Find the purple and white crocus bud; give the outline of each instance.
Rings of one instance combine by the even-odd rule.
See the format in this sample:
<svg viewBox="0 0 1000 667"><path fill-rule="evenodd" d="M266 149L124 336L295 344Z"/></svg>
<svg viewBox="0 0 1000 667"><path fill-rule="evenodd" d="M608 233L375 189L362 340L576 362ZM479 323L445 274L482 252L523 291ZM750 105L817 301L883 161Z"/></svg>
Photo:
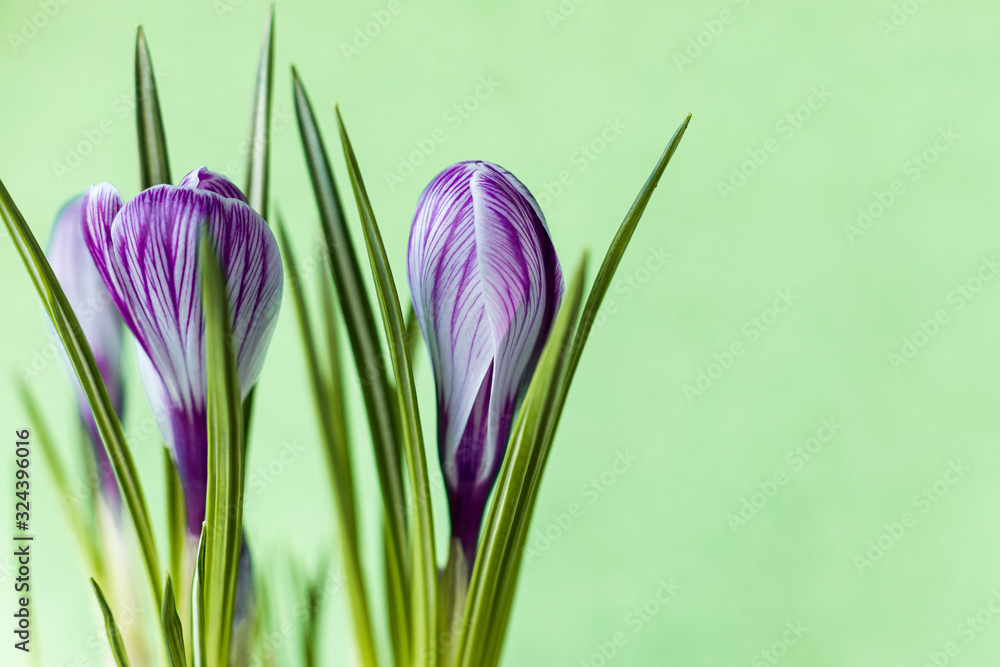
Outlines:
<svg viewBox="0 0 1000 667"><path fill-rule="evenodd" d="M539 206L527 189L512 174L491 162L473 161L456 163L433 178L418 201L408 247L408 275L416 315L431 355L437 391L439 455L448 491L452 536L460 542L470 569L472 565L486 501L499 472L515 416L549 334L562 295L563 281L555 250Z"/></svg>
<svg viewBox="0 0 1000 667"><path fill-rule="evenodd" d="M185 490L190 535L199 536L205 515L207 480L207 420L205 354L199 243L202 228L206 228L219 260L228 291L233 337L243 398L250 391L260 373L279 309L283 283L282 266L277 245L271 230L230 180L203 167L187 174L178 186L159 185L146 189L126 204L114 186L104 182L88 190L84 203L84 234L92 257L125 322L138 341L139 371L166 441L176 461Z"/></svg>
<svg viewBox="0 0 1000 667"><path fill-rule="evenodd" d="M82 332L90 347L117 414L121 416L123 405L123 389L121 372L122 320L85 243L82 223L83 195L69 201L58 214L52 230L46 254L50 264L80 324ZM87 398L63 349L64 360L72 375L76 390L79 413L93 447L100 491L114 518L119 516L120 495L111 465L101 439Z"/></svg>

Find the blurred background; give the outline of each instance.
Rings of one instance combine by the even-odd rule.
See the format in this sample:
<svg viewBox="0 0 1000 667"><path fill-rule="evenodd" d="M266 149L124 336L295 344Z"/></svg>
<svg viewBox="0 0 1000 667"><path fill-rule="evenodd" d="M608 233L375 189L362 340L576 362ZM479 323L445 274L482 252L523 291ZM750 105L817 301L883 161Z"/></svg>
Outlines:
<svg viewBox="0 0 1000 667"><path fill-rule="evenodd" d="M278 2L271 203L289 223L301 261L322 259L318 218L294 118L289 65L296 65L317 111L341 188L347 183L332 109L340 102L403 295L408 230L417 196L436 171L459 159L491 159L512 171L537 195L566 268L590 248L592 276L619 223L677 125L691 111L694 118L621 263L569 398L540 495L504 657L507 665L986 665L1000 658L1000 475L996 407L1000 391L1000 242L995 73L1000 5L917 0L784 4L742 0L673 3L593 0L518 0L486 6L453 1ZM149 1L5 0L0 6L0 175L40 240L64 201L98 181L112 181L127 199L139 189L132 72L136 25L144 25L156 69L174 179L204 164L243 185L252 93L266 8L264 0ZM246 522L259 573L272 582L283 617L294 621L298 578L342 571L329 493L293 310L286 299L259 386L248 470ZM42 474L34 499L33 638L45 667L100 664L104 643L85 572L47 474ZM76 452L73 396L46 332L37 296L6 234L0 244L3 374L28 376L68 458ZM127 427L160 531L164 525L160 443L129 352ZM374 599L379 556L377 487L357 385L351 388L353 434ZM346 593L327 598L322 619L324 664L354 664ZM27 422L11 381L0 382L4 439ZM416 369L427 433L433 441L433 384L425 353ZM12 559L0 555L0 609L13 613ZM4 450L1 513L11 512L13 450ZM436 466L437 535L442 546L447 520ZM5 666L30 664L8 644L1 649ZM284 652L299 639L278 632L270 644ZM151 616L148 600L135 601L140 618Z"/></svg>

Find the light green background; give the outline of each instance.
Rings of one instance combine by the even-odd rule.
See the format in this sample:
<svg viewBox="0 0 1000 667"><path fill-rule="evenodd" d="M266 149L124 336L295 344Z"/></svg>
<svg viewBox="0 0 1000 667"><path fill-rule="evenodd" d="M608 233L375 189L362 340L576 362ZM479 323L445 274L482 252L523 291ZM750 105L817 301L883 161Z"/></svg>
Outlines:
<svg viewBox="0 0 1000 667"><path fill-rule="evenodd" d="M421 187L442 167L459 159L486 158L511 169L541 200L565 267L590 247L592 274L619 222L677 124L689 110L695 117L622 262L601 326L594 331L556 439L532 528L537 553L523 571L504 658L506 665L601 665L599 645L623 632L612 665L766 665L763 649L782 651L787 623L805 628L780 665L921 666L953 640L955 665L994 665L1000 655L1000 621L986 607L1000 584L1000 456L997 452L1000 280L980 282L1000 248L996 71L1000 6L986 2L613 2L609 0L473 3L400 0L399 11L357 54L343 51L386 2L279 2L272 193L304 258L316 254L317 215L292 115L289 64L297 64L329 140L334 139L333 101L342 105L401 289L410 216ZM145 25L158 74L174 178L203 163L243 180L242 158L265 3L260 0L145 2L64 0L57 14L16 50L10 39L41 6L34 0L4 0L0 8L0 175L41 239L61 203L93 182L110 180L131 197L138 187L131 72L136 23ZM264 576L285 583L293 563L340 568L331 509L292 309L286 301L260 383L251 459L247 526ZM47 475L35 489L35 625L45 667L96 663L94 605ZM0 241L3 373L14 373L47 347L38 300L8 240ZM32 382L69 453L72 400L58 364L50 362ZM376 488L357 396L351 416L369 531L366 553L376 572ZM338 593L323 616L328 664L348 664L347 605ZM133 443L158 518L161 506L158 441L151 434ZM393 189L385 176L440 127L446 140ZM3 441L26 422L11 382L0 383ZM846 229L897 180L895 200L861 235ZM67 174L53 167L105 122L98 145ZM433 433L432 387L426 357L420 356L418 378L428 435ZM477 91L481 76L498 83L459 124L448 111ZM794 452L818 433L824 418L840 426L808 462ZM763 486L775 492L744 526L729 518ZM135 429L150 418L141 389L132 381L128 422ZM12 451L3 449L0 516L10 515ZM655 598L662 581L681 589L640 622L634 610ZM891 548L869 568L857 562L881 536ZM924 345L906 364L891 363L906 337ZM755 172L724 198L719 190L736 168ZM938 485L934 502L919 500L955 463L969 470ZM0 607L8 627L14 594L4 573ZM702 395L684 395L701 371L716 376ZM738 341L742 354L726 369L710 365ZM796 299L782 315L768 312L780 289ZM5 630L0 663L22 665ZM912 517L898 539L882 533L891 528L909 511ZM346 183L338 144L329 141L337 176ZM942 318L933 337L921 337L921 322ZM591 160L578 151L591 143L602 152ZM914 172L914 155L936 161ZM980 626L960 625L983 609ZM635 461L614 473L619 454ZM966 300L957 287L980 290Z"/></svg>

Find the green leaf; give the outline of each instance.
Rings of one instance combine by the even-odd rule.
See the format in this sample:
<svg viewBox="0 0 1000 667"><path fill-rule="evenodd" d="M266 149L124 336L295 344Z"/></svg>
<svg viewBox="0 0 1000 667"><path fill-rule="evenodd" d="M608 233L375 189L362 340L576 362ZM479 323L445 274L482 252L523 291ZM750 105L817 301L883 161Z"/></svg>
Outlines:
<svg viewBox="0 0 1000 667"><path fill-rule="evenodd" d="M274 5L272 1L268 11L258 69L249 144L248 171L245 191L248 202L266 221L268 217L270 131L273 73L274 33ZM244 413L243 417L244 429L249 436L256 387L252 387L243 404Z"/></svg>
<svg viewBox="0 0 1000 667"><path fill-rule="evenodd" d="M69 501L73 494L68 481L68 476L38 405L23 380L18 378L17 383L18 391L24 405L28 419L34 426L35 440L42 451L43 457L53 477L63 509L84 555L87 566L93 573L94 578L103 581L105 577L105 568L103 558L96 534L96 517L91 514L88 518ZM87 506L93 509L93 503Z"/></svg>
<svg viewBox="0 0 1000 667"><path fill-rule="evenodd" d="M539 363L508 450L491 509L473 576L476 597L470 594L466 619L468 636L463 643L462 665L494 665L498 663L512 604L525 543L542 473L576 368L600 306L627 245L650 198L686 130L691 118L690 113L677 129L626 216L608 251L589 294L579 325L571 344L567 337L571 329L562 336L556 363L550 366ZM512 523L506 524L503 517L508 512L517 517ZM518 460L527 462L522 473L518 469ZM543 362L552 344L551 338L543 357ZM540 390L532 396L537 380ZM527 459L520 455L521 449L528 452ZM540 404L538 397L543 394L546 398ZM552 339L558 338L554 328Z"/></svg>
<svg viewBox="0 0 1000 667"><path fill-rule="evenodd" d="M274 6L272 2L268 10L258 70L250 137L247 181L245 190L249 204L263 217L267 219L269 187L270 126L272 99L274 40Z"/></svg>
<svg viewBox="0 0 1000 667"><path fill-rule="evenodd" d="M318 659L320 642L319 623L323 596L321 591L326 577L325 568L321 572L321 576L314 580L308 589L306 596L307 600L307 617L303 634L303 654L305 667L317 667L319 663Z"/></svg>
<svg viewBox="0 0 1000 667"><path fill-rule="evenodd" d="M168 448L162 447L165 479L168 538L169 537L170 572L175 580L184 581L183 564L187 538L186 503L179 471Z"/></svg>
<svg viewBox="0 0 1000 667"><path fill-rule="evenodd" d="M373 314L351 238L346 226L342 206L330 164L310 102L294 68L292 72L296 113L301 137L318 206L338 300L340 304L360 381L371 432L384 509L389 521L390 546L394 555L392 560L400 569L398 580L409 582L409 556L404 548L407 543L406 508L398 441L395 436L399 413L389 386L380 342Z"/></svg>
<svg viewBox="0 0 1000 667"><path fill-rule="evenodd" d="M546 415L550 413L558 393L559 382L566 367L570 344L581 302L586 258L584 256L575 272L531 381L503 462L493 500L483 528L471 579L462 627L464 631L459 649L459 665L470 667L491 664L487 659L493 641L502 641L502 636L495 636L496 612L503 595L502 587L515 578L523 549L518 549L518 531L528 527L535 497L548 452L540 437L544 432Z"/></svg>
<svg viewBox="0 0 1000 667"><path fill-rule="evenodd" d="M403 424L404 443L414 516L412 543L411 615L414 664L433 665L437 663L437 601L436 597L437 569L435 555L433 519L430 504L430 493L420 420L408 350L405 326L391 270L356 158L339 111L335 105L335 111L351 182L357 202L382 315L396 382L398 405Z"/></svg>
<svg viewBox="0 0 1000 667"><path fill-rule="evenodd" d="M191 617L192 633L192 661L195 667L209 667L208 654L209 632L206 604L206 557L207 525L203 524L199 541L192 586Z"/></svg>
<svg viewBox="0 0 1000 667"><path fill-rule="evenodd" d="M92 577L90 581L99 604L103 615L107 635L113 656L118 667L129 667L130 663L126 651L121 633L110 608L100 587Z"/></svg>
<svg viewBox="0 0 1000 667"><path fill-rule="evenodd" d="M336 432L333 414L343 415L344 407L331 402L330 382L322 372L295 256L287 238L284 225L278 216L278 236L289 277L287 282L291 290L298 320L318 419L325 446L325 451L342 539L341 544L358 648L364 665L373 666L378 663L359 551L357 521L353 491L353 476L345 433Z"/></svg>
<svg viewBox="0 0 1000 667"><path fill-rule="evenodd" d="M120 422L80 324L38 243L4 185L0 181L0 215L18 251L57 333L61 340L89 403L124 500L132 519L154 598L158 608L160 604L160 571L154 537L142 488Z"/></svg>
<svg viewBox="0 0 1000 667"><path fill-rule="evenodd" d="M165 135L153 67L143 29L140 24L137 31L135 68L136 104L142 190L157 184L171 183Z"/></svg>
<svg viewBox="0 0 1000 667"><path fill-rule="evenodd" d="M613 240L601 265L589 294L573 344L567 372L560 388L560 396L556 404L556 411L550 419L550 427L553 431L558 423L568 390L573 378L585 345L602 302L634 231L660 179L676 150L690 122L692 115L688 114L684 121L680 124L626 215ZM551 432L546 437L552 438Z"/></svg>
<svg viewBox="0 0 1000 667"><path fill-rule="evenodd" d="M183 631L180 619L177 612L171 577L168 574L163 597L163 606L161 612L161 627L167 651L168 660L170 667L186 667L186 656L183 638Z"/></svg>
<svg viewBox="0 0 1000 667"><path fill-rule="evenodd" d="M422 336L418 320L417 321L415 310L411 304L408 308L405 328L408 352L412 364L417 347Z"/></svg>
<svg viewBox="0 0 1000 667"><path fill-rule="evenodd" d="M383 516L383 573L386 589L386 601L390 638L394 660L394 664L398 667L408 667L410 663L410 635L407 621L408 617L409 597L405 582L399 579L399 564L393 562L393 551L389 546L388 519Z"/></svg>
<svg viewBox="0 0 1000 667"><path fill-rule="evenodd" d="M337 458L344 473L338 481L343 485L344 498L351 500L351 515L355 514L354 507L356 499L353 469L350 452L343 379L340 357L336 307L332 290L330 277L321 271L317 278L321 289L323 317L325 327L328 371L326 375L327 400L326 404L327 416L330 420L332 452Z"/></svg>
<svg viewBox="0 0 1000 667"><path fill-rule="evenodd" d="M242 524L245 454L242 427L242 411L241 392L232 332L226 284L206 230L202 232L199 252L202 270L202 292L204 305L208 436L208 477L205 528L205 600L208 657L211 665L228 665L231 632L242 538Z"/></svg>

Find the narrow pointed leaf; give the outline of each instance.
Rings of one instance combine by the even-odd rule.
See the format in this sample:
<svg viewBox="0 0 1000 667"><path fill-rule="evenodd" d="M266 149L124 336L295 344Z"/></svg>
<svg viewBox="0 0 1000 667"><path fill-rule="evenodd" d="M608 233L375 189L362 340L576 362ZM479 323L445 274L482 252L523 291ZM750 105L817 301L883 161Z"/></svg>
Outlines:
<svg viewBox="0 0 1000 667"><path fill-rule="evenodd" d="M522 552L517 549L518 530L527 528L547 454L541 438L544 431L544 421L558 395L559 382L566 368L572 336L580 309L586 258L583 258L574 274L530 384L512 436L497 483L496 492L484 525L470 584L462 627L465 631L459 649L459 665L471 667L489 664L486 659L492 641L502 641L492 633L496 624L495 613L503 596L503 586L514 584Z"/></svg>
<svg viewBox="0 0 1000 667"><path fill-rule="evenodd" d="M62 463L60 454L56 450L48 428L37 403L23 380L17 379L18 391L24 405L29 422L34 424L35 440L42 452L45 462L53 477L63 509L84 554L87 565L94 574L95 579L103 580L105 575L104 562L96 534L96 521L94 516L84 517L78 508L69 501L73 496L68 481L68 475ZM93 503L88 503L88 507L93 508Z"/></svg>
<svg viewBox="0 0 1000 667"><path fill-rule="evenodd" d="M206 230L200 242L200 258L203 269L202 288L204 306L208 435L208 480L205 528L205 604L208 633L208 655L212 665L229 665L229 652L242 538L242 521L245 456L242 426L241 390L230 322L230 312L225 282Z"/></svg>
<svg viewBox="0 0 1000 667"><path fill-rule="evenodd" d="M412 544L411 598L412 652L415 664L435 665L437 661L437 603L436 596L437 570L435 554L433 519L430 504L430 493L420 420L408 350L405 326L391 270L355 155L338 109L335 107L343 149L359 211L380 306L396 383L398 404L403 426L403 443L409 471L410 491L414 517Z"/></svg>
<svg viewBox="0 0 1000 667"><path fill-rule="evenodd" d="M181 622L176 607L171 578L168 574L163 597L163 606L161 612L161 627L167 651L168 660L170 667L186 667L186 656L183 638L183 632Z"/></svg>
<svg viewBox="0 0 1000 667"><path fill-rule="evenodd" d="M409 628L407 622L408 617L409 593L403 581L399 580L399 565L393 562L393 552L389 547L388 520L383 518L383 556L384 574L386 589L386 602L391 646L396 667L407 667L411 664Z"/></svg>
<svg viewBox="0 0 1000 667"><path fill-rule="evenodd" d="M143 29L140 25L137 32L135 71L137 125L140 156L141 186L145 189L157 184L171 183L168 155L154 71Z"/></svg>
<svg viewBox="0 0 1000 667"><path fill-rule="evenodd" d="M329 371L326 375L328 394L326 403L331 427L331 442L335 447L335 452L345 473L340 480L345 489L345 498L350 499L352 516L356 502L355 487L348 432L345 401L338 338L337 314L329 276L321 271L318 277L321 289L323 315L327 353L327 364Z"/></svg>
<svg viewBox="0 0 1000 667"><path fill-rule="evenodd" d="M115 620L113 614L101 589L95 580L91 577L90 581L101 609L105 624L106 631L112 654L118 667L129 667L130 663L126 651L120 629Z"/></svg>
<svg viewBox="0 0 1000 667"><path fill-rule="evenodd" d="M573 343L568 369L560 389L560 397L556 407L557 411L550 420L553 430L558 421L568 388L573 378L585 345L601 304L636 227L659 181L685 133L692 117L689 113L684 121L680 124L626 215L608 250L589 293Z"/></svg>
<svg viewBox="0 0 1000 667"><path fill-rule="evenodd" d="M269 179L270 127L272 97L274 41L274 4L268 10L257 76L250 136L247 181L245 191L248 202L266 221L269 195Z"/></svg>
<svg viewBox="0 0 1000 667"><path fill-rule="evenodd" d="M201 535L199 539L198 550L192 585L191 620L192 631L192 651L194 667L209 667L208 654L209 632L206 615L206 546L207 526L203 524Z"/></svg>
<svg viewBox="0 0 1000 667"><path fill-rule="evenodd" d="M690 113L676 131L626 216L610 247L593 286L571 344L568 336L572 329L564 331L557 364L545 367L542 376L536 371L539 391L533 395L531 388L512 440L485 532L482 557L478 559L473 577L476 594L470 596L467 610L468 636L463 640L461 665L494 665L498 663L512 603L525 543L541 476L575 371L596 315L627 245L658 182L675 151L691 119ZM502 520L507 511L517 515L519 519L508 525ZM519 470L518 460L526 461L523 472ZM527 460L520 456L522 450L531 453ZM537 397L543 394L546 398L540 404ZM490 583L495 576L499 584Z"/></svg>
<svg viewBox="0 0 1000 667"><path fill-rule="evenodd" d="M268 217L269 183L270 127L272 97L274 38L274 7L273 2L269 8L265 26L264 37L258 69L249 143L249 152L245 193L249 204L267 221ZM256 388L254 386L244 401L244 411L243 420L245 433L249 434Z"/></svg>
<svg viewBox="0 0 1000 667"><path fill-rule="evenodd" d="M278 228L281 251L288 268L290 286L302 337L307 366L325 451L338 520L341 530L341 541L358 649L365 666L377 665L375 644L360 558L353 483L346 441L338 441L334 428L332 412L343 412L343 406L332 406L328 381L322 372L296 260L279 217Z"/></svg>
<svg viewBox="0 0 1000 667"><path fill-rule="evenodd" d="M398 443L395 438L398 409L389 388L385 364L372 310L351 239L346 226L341 202L313 110L297 73L292 69L295 105L301 137L318 206L335 285L359 377L371 432L384 509L390 523L390 547L395 555L393 560L401 568L399 579L409 582L409 555L404 548L407 543L406 508Z"/></svg>
<svg viewBox="0 0 1000 667"><path fill-rule="evenodd" d="M179 472L168 448L164 445L163 450L167 513L167 526L169 541L170 571L175 580L183 582L183 575L182 571L185 546L188 539L185 499L182 483Z"/></svg>
<svg viewBox="0 0 1000 667"><path fill-rule="evenodd" d="M0 181L0 214L30 276L55 329L58 333L93 413L96 424L133 523L154 599L158 608L160 604L160 571L154 537L142 488L118 417L82 328L38 243L4 185Z"/></svg>

